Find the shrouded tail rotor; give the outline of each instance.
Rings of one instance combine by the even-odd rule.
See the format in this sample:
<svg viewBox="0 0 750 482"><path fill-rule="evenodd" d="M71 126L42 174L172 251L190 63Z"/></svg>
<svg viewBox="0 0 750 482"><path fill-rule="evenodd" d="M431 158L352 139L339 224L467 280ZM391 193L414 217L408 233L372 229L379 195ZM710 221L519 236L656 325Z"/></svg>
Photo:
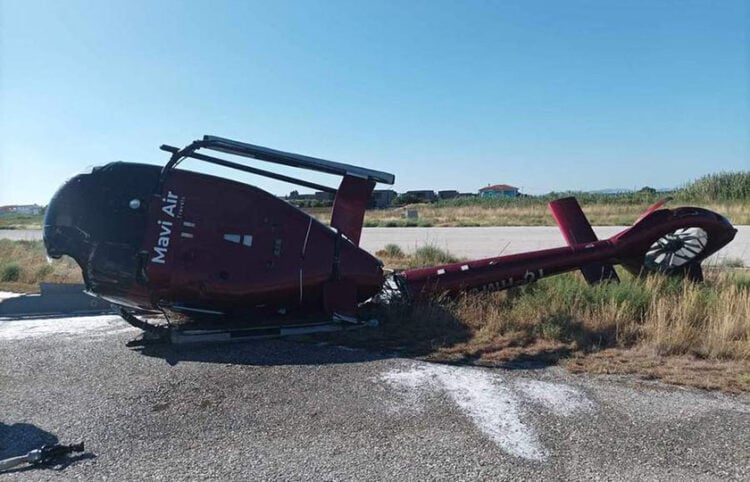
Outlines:
<svg viewBox="0 0 750 482"><path fill-rule="evenodd" d="M644 257L644 267L649 271L661 273L666 275L683 274L693 281L703 281L702 270L698 258L704 250L708 241L708 233L699 227L688 227L679 229L660 238L650 246Z"/></svg>

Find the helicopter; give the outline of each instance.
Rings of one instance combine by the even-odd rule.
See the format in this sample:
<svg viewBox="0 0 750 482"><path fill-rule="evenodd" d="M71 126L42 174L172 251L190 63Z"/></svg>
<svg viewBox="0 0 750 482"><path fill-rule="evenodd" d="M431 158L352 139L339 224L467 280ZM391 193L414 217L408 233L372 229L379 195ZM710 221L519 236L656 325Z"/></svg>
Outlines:
<svg viewBox="0 0 750 482"><path fill-rule="evenodd" d="M164 166L124 162L109 163L67 180L51 199L44 218L43 239L49 257L71 256L81 268L86 292L115 304L124 320L144 330L173 340L189 338L189 330L174 330L149 321L147 317L159 314L204 323L210 340L238 336L240 324L254 336L274 336L335 329L366 323L356 317L359 306L385 294L414 301L440 294L503 290L578 269L589 284L617 280L615 264L634 274L653 272L702 281L701 262L733 240L737 230L720 214L697 207L663 208L666 199L653 204L632 226L610 238L599 241L575 197L554 200L548 205L567 245L556 248L386 273L382 262L359 246L366 209L376 183L394 184L394 174L273 149L219 137L207 135L181 148L163 144L160 149L171 155ZM329 225L261 188L226 178L177 168L188 158L333 194L334 198ZM335 188L220 157L215 153L340 176L340 184Z"/></svg>

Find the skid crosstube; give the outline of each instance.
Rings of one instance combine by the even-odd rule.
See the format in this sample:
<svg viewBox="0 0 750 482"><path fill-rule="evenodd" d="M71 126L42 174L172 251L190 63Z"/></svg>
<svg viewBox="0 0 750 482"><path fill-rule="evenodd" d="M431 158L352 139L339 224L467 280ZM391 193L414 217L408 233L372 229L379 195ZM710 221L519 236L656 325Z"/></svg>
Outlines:
<svg viewBox="0 0 750 482"><path fill-rule="evenodd" d="M119 313L121 317L131 325L144 331L145 335L143 339L131 341L127 346L138 346L163 343L178 345L205 343L226 343L250 340L346 331L366 327L378 326L377 320L361 320L348 316L334 314L330 320L277 324L246 324L238 323L230 327L225 326L187 325L178 326L174 325L157 325L140 319L125 309L120 309Z"/></svg>

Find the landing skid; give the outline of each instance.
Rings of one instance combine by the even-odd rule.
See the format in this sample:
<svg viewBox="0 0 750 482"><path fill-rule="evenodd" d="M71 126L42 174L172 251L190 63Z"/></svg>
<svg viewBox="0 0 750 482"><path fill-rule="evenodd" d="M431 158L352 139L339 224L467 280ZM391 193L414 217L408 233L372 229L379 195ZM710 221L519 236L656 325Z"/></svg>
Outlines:
<svg viewBox="0 0 750 482"><path fill-rule="evenodd" d="M245 326L239 324L224 328L208 327L204 328L187 325L158 325L142 320L122 308L119 313L125 321L144 331L142 338L128 342L127 346L142 346L152 344L165 344L182 345L204 343L225 343L261 339L345 331L366 327L373 327L378 325L377 320L369 320L365 321L346 316L334 315L332 319L327 321L277 325L251 326Z"/></svg>

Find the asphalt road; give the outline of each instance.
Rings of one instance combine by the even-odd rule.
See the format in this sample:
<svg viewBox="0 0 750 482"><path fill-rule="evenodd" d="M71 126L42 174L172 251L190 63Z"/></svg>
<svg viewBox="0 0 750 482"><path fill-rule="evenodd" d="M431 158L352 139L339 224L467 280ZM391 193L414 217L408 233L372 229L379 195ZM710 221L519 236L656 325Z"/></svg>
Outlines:
<svg viewBox="0 0 750 482"><path fill-rule="evenodd" d="M84 439L89 454L59 469L35 469L0 475L3 480L502 480L514 479L623 480L747 480L750 476L750 395L731 396L621 377L572 375L559 368L528 370L488 369L435 365L391 355L278 340L192 348L153 348L141 352L124 346L138 332L114 317L0 321L0 458L18 454L55 439L66 444Z"/></svg>
<svg viewBox="0 0 750 482"><path fill-rule="evenodd" d="M0 229L0 239L8 239L17 241L20 240L42 240L42 230L26 230L4 229Z"/></svg>
<svg viewBox="0 0 750 482"><path fill-rule="evenodd" d="M455 228L364 228L360 244L366 249L373 253L391 243L397 244L407 251L412 251L418 247L429 244L448 250L461 257L480 258L564 246L564 241L557 227L459 227ZM741 259L745 266L750 266L750 226L737 226L738 233L733 241L709 260L715 262L724 258ZM29 230L0 230L0 239L41 239L41 231ZM599 239L604 239L624 230L625 226L593 227Z"/></svg>

